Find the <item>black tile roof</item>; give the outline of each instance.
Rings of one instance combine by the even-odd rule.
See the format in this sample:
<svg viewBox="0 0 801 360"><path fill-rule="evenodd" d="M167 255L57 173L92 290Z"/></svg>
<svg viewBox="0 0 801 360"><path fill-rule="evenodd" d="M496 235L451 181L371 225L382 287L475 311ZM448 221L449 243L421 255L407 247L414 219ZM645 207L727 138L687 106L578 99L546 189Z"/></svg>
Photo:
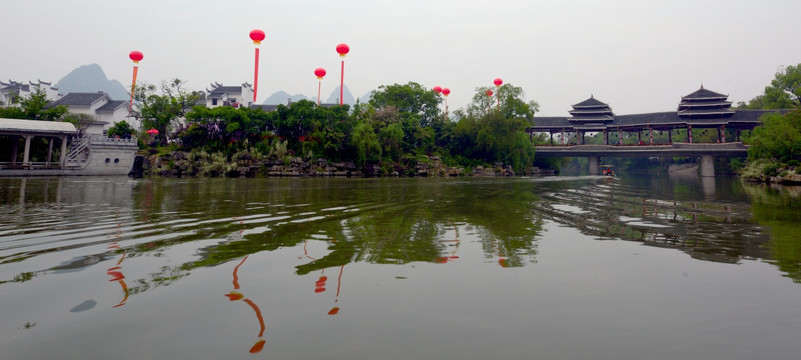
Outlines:
<svg viewBox="0 0 801 360"><path fill-rule="evenodd" d="M614 117L607 115L601 114L596 115L589 115L577 117L572 117L568 118L568 121L573 122L602 122L613 121Z"/></svg>
<svg viewBox="0 0 801 360"><path fill-rule="evenodd" d="M710 108L714 107L719 108L728 108L732 106L732 102L728 101L720 101L712 100L710 101L684 101L679 104L678 110L690 108Z"/></svg>
<svg viewBox="0 0 801 360"><path fill-rule="evenodd" d="M211 90L209 95L210 97L214 97L214 95L220 95L224 94L237 93L241 94L242 92L242 88L238 86L220 86Z"/></svg>
<svg viewBox="0 0 801 360"><path fill-rule="evenodd" d="M608 104L602 102L596 99L592 96L590 98L572 106L574 109L583 108L605 107L608 107Z"/></svg>
<svg viewBox="0 0 801 360"><path fill-rule="evenodd" d="M613 115L612 111L608 108L591 109L585 108L581 108L583 109L576 109L567 111L572 115L576 116L581 115L585 115L606 114Z"/></svg>
<svg viewBox="0 0 801 360"><path fill-rule="evenodd" d="M666 127L684 127L690 124L695 127L710 127L724 125L752 127L757 125L761 116L770 113L783 113L787 110L738 110L729 116L722 117L713 115L699 118L689 117L680 117L676 111L625 115L616 115L612 121L602 125L608 129L622 128L645 128L649 126L653 128ZM569 132L577 127L570 122L568 117L534 117L532 131L560 131L564 129ZM581 126L589 126L589 124L582 124Z"/></svg>
<svg viewBox="0 0 801 360"><path fill-rule="evenodd" d="M704 89L702 85L700 89L688 95L682 97L682 100L695 100L716 99L720 99L724 100L728 98L728 95L724 95L716 92Z"/></svg>
<svg viewBox="0 0 801 360"><path fill-rule="evenodd" d="M709 108L707 109L685 109L678 112L678 116L706 116L718 114L734 114L735 111L729 108Z"/></svg>
<svg viewBox="0 0 801 360"><path fill-rule="evenodd" d="M50 103L49 106L67 105L68 106L87 106L92 104L100 99L104 97L108 97L107 93L99 92L93 93L69 93L61 98Z"/></svg>
<svg viewBox="0 0 801 360"><path fill-rule="evenodd" d="M107 102L107 103L96 110L98 112L113 112L119 108L125 106L126 108L129 103L128 101L118 100L114 100Z"/></svg>

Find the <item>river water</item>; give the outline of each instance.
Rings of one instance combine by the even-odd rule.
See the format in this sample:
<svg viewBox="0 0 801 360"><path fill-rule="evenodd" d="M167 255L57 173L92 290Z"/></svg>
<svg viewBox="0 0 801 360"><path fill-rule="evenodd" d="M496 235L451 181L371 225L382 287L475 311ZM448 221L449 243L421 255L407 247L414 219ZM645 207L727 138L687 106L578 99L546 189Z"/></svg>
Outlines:
<svg viewBox="0 0 801 360"><path fill-rule="evenodd" d="M251 359L480 359L503 358L576 359L798 359L801 345L801 189L743 185L735 179L636 175L615 178L592 177L413 179L181 179L57 178L0 179L0 359Z"/></svg>

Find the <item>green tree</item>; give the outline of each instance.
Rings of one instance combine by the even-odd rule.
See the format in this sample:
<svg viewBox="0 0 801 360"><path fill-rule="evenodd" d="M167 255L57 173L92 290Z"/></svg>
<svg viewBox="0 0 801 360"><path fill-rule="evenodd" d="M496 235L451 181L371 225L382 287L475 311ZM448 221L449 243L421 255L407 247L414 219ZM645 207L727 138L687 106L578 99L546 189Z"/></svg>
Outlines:
<svg viewBox="0 0 801 360"><path fill-rule="evenodd" d="M378 138L371 124L366 122L358 122L354 128L350 138L350 142L356 153L356 163L361 166L365 166L368 161L374 161L381 158L381 147L378 141Z"/></svg>
<svg viewBox="0 0 801 360"><path fill-rule="evenodd" d="M784 163L794 160L798 161L801 160L801 109L797 109L785 114L781 114L775 113L766 115L760 120L761 126L756 127L746 141L750 144L748 151L748 156L751 161L759 159L775 159Z"/></svg>
<svg viewBox="0 0 801 360"><path fill-rule="evenodd" d="M138 115L142 121L143 128L148 129L152 128L158 130L160 143L163 145L167 143L167 135L174 121L184 116L196 103L200 97L199 93L186 91L185 86L186 82L179 79L174 79L170 81L163 81L158 89L155 85L146 83L137 86L134 95L137 102L138 110Z"/></svg>
<svg viewBox="0 0 801 360"><path fill-rule="evenodd" d="M76 137L81 138L86 134L86 129L96 120L92 115L81 113L66 113L59 119L64 122L68 122L72 124L76 127L77 131Z"/></svg>
<svg viewBox="0 0 801 360"><path fill-rule="evenodd" d="M395 107L402 118L415 120L422 127L426 127L431 125L438 117L438 106L442 99L434 92L415 82L410 82L404 85L397 84L380 86L372 95L370 100L369 105L376 109L383 109L390 106Z"/></svg>
<svg viewBox="0 0 801 360"><path fill-rule="evenodd" d="M42 120L53 121L58 119L68 112L68 107L63 105L54 106L50 106L48 101L46 92L38 88L28 97L22 97L18 99L19 107L12 107L0 108L0 117L19 119Z"/></svg>
<svg viewBox="0 0 801 360"><path fill-rule="evenodd" d="M521 118L530 122L535 114L539 109L539 104L534 101L525 101L525 94L522 88L514 86L511 84L503 84L500 88L482 87L477 87L471 103L467 108L467 114L476 117L481 117L493 111L500 111L503 116L507 118ZM487 90L497 91L491 97L487 96ZM497 102L500 98L500 103Z"/></svg>
<svg viewBox="0 0 801 360"><path fill-rule="evenodd" d="M356 121L356 117L348 115L349 105L328 107L317 106L314 102L303 100L287 106L279 105L276 110L267 114L266 128L277 136L286 140L290 149L308 155L333 159L342 159L348 137Z"/></svg>
<svg viewBox="0 0 801 360"><path fill-rule="evenodd" d="M743 109L786 109L801 106L801 64L794 66L780 67L774 78L769 86L765 87L764 93L754 98L747 103L739 102L737 107Z"/></svg>
<svg viewBox="0 0 801 360"><path fill-rule="evenodd" d="M107 134L110 137L130 138L136 132L127 121L123 120L116 123L108 129Z"/></svg>
<svg viewBox="0 0 801 360"><path fill-rule="evenodd" d="M538 107L535 101L527 102L523 99L523 89L507 84L501 87L501 102L500 106L495 102L493 107L492 100L486 95L487 87L481 87L477 88L472 102L454 127L453 131L450 151L455 156L467 159L474 159L489 163L501 162L512 166L515 171L523 172L534 163L534 147L525 131Z"/></svg>

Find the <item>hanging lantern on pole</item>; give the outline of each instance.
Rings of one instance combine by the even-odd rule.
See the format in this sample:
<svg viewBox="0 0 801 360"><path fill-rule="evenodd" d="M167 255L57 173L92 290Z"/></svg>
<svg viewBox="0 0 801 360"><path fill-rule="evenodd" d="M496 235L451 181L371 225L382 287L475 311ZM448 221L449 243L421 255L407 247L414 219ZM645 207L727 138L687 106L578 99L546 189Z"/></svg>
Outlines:
<svg viewBox="0 0 801 360"><path fill-rule="evenodd" d="M503 80L499 78L495 78L493 83L496 87L497 93L497 108L499 111L500 103L500 87L503 83Z"/></svg>
<svg viewBox="0 0 801 360"><path fill-rule="evenodd" d="M344 104L344 60L345 56L349 53L349 45L342 43L336 46L336 50L342 60L341 61L341 73L340 96L340 105Z"/></svg>
<svg viewBox="0 0 801 360"><path fill-rule="evenodd" d="M448 96L450 93L450 89L448 88L443 88L442 91L442 93L445 97L445 114L447 119L448 109L448 105L447 100Z"/></svg>
<svg viewBox="0 0 801 360"><path fill-rule="evenodd" d="M438 86L434 86L432 89L437 95L437 97L442 94L442 87L437 85ZM438 98L437 100L439 100Z"/></svg>
<svg viewBox="0 0 801 360"><path fill-rule="evenodd" d="M315 69L314 73L318 80L318 88L317 105L320 105L320 98L321 82L324 77L326 74L326 70L322 68L318 68L316 69Z"/></svg>
<svg viewBox="0 0 801 360"><path fill-rule="evenodd" d="M255 63L254 70L253 99L253 103L256 103L258 86L258 80L259 58L259 50L258 46L255 49ZM254 45L259 45L266 37L264 31L257 29L253 29L249 35Z"/></svg>
<svg viewBox="0 0 801 360"><path fill-rule="evenodd" d="M129 58L134 62L133 73L133 77L131 89L131 94L129 106L129 115L133 111L132 106L136 81L138 70L138 64L143 58L143 54L139 51L131 51L129 54Z"/></svg>

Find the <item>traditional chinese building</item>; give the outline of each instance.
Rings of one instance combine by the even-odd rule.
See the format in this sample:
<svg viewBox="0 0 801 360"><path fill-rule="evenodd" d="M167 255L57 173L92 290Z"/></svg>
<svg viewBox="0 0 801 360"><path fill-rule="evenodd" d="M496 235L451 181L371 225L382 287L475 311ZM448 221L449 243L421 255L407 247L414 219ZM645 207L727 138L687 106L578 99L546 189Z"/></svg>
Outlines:
<svg viewBox="0 0 801 360"><path fill-rule="evenodd" d="M52 83L39 80L36 82L30 82L26 83L9 80L8 82L0 81L0 106L13 106L17 98L23 98L30 97L31 94L37 90L41 90L45 93L47 100L52 101L57 100L59 96L57 87L52 86Z"/></svg>
<svg viewBox="0 0 801 360"><path fill-rule="evenodd" d="M130 124L134 129L139 129L140 125L139 120L129 117L128 101L112 100L109 95L103 92L96 92L94 93L70 93L57 100L50 103L49 106L55 106L64 105L68 107L70 113L74 113L87 114L93 116L95 121L87 130L87 133L94 134L101 134L116 123L124 120Z"/></svg>
<svg viewBox="0 0 801 360"><path fill-rule="evenodd" d="M734 136L734 141L738 141L741 130L750 130L758 125L760 116L776 110L736 110L731 108L732 102L727 100L728 96L702 88L682 98L676 111L625 115L615 115L609 105L592 97L573 106L573 110L568 111L571 117L534 117L534 125L527 130L531 133L549 133L552 146L557 144L553 135L558 134L560 139L558 143L565 146L574 133L576 144L585 144L584 137L586 133L604 133L604 145L610 145L609 134L617 135L616 145L622 145L626 134L637 133L637 144L644 145L643 132L649 136L648 144L653 144L653 131L667 131L669 144L674 142L673 136L674 130L688 130L682 142L692 143L692 129L713 129L718 133L716 141L722 143L732 140L725 137L726 130L730 129Z"/></svg>
<svg viewBox="0 0 801 360"><path fill-rule="evenodd" d="M240 86L225 86L216 82L211 84L211 88L206 88L206 107L211 108L222 106L231 106L237 108L241 106L250 106L253 102L253 87L248 83L244 83Z"/></svg>

